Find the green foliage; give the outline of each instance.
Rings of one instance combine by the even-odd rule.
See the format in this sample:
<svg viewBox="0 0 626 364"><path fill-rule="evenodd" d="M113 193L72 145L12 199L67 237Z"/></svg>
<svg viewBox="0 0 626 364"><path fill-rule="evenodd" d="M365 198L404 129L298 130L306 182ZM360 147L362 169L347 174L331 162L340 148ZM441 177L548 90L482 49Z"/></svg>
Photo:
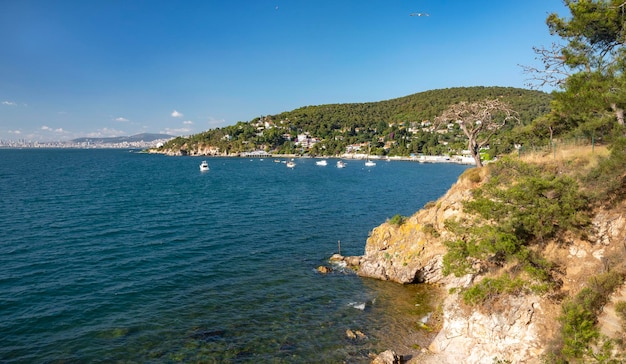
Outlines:
<svg viewBox="0 0 626 364"><path fill-rule="evenodd" d="M611 293L623 282L623 276L615 272L603 273L591 278L585 287L572 299L566 302L562 306L562 313L558 320L562 323L561 334L562 346L556 356L565 361L581 358L586 354L591 352L590 346L599 336L599 332L596 326L597 316L607 302Z"/></svg>
<svg viewBox="0 0 626 364"><path fill-rule="evenodd" d="M551 50L538 51L544 61L545 69L540 80L560 86L563 91L555 92L549 118L541 118L540 125L550 130L551 134L571 133L599 138L609 136L616 124L624 125L624 111L626 107L626 52L624 52L624 33L626 29L623 0L600 0L578 1L566 0L565 4L569 9L571 16L563 17L555 13L549 15L546 21L551 34L561 37L562 41ZM555 79L554 75L561 75Z"/></svg>
<svg viewBox="0 0 626 364"><path fill-rule="evenodd" d="M388 220L389 223L396 226L401 226L406 220L408 218L399 214L397 214L392 217L392 218Z"/></svg>
<svg viewBox="0 0 626 364"><path fill-rule="evenodd" d="M433 225L433 224L428 223L423 226L422 229L423 232L437 238L441 235L440 234L437 230Z"/></svg>
<svg viewBox="0 0 626 364"><path fill-rule="evenodd" d="M580 302L573 300L564 304L562 308L563 312L560 318L562 324L561 333L563 341L562 355L568 358L581 358L586 351L589 344L592 340L598 337L599 333L595 325L596 316L593 311L589 310Z"/></svg>
<svg viewBox="0 0 626 364"><path fill-rule="evenodd" d="M472 216L464 220L446 220L445 225L447 230L457 236L456 240L444 242L448 250L443 259L443 273L459 276L470 273L477 273L476 267L483 269L503 267L507 262L514 272L524 271L530 280L525 282L519 277L512 279L506 274L499 278L485 280L480 284L470 288L465 293L467 303L474 304L498 294L519 292L523 289L543 294L557 285L552 279L553 264L536 252L546 239L557 237L565 231L574 231L588 225L590 220L585 197L580 191L575 180L569 177L555 174L511 158L505 158L489 166L489 179L481 186L473 191L473 199L464 203L464 210Z"/></svg>
<svg viewBox="0 0 626 364"><path fill-rule="evenodd" d="M518 278L513 279L507 273L497 278L486 278L463 292L463 299L466 304L474 305L478 305L490 299L492 299L502 294L516 294L528 289L527 288L527 282Z"/></svg>
<svg viewBox="0 0 626 364"><path fill-rule="evenodd" d="M474 192L474 200L464 204L467 211L475 213L485 219L498 221L498 228L509 234L515 235L518 239L526 241L530 240L541 241L554 236L560 231L576 229L588 224L589 220L586 197L579 191L577 182L571 177L542 172L539 168L511 158L506 158L494 166L490 180Z"/></svg>
<svg viewBox="0 0 626 364"><path fill-rule="evenodd" d="M459 277L469 273L476 273L472 268L472 264L468 257L470 256L466 242L462 240L457 240L453 241L448 241L444 243L447 248L447 252L443 258L443 264L442 273L447 276L452 273L456 276Z"/></svg>
<svg viewBox="0 0 626 364"><path fill-rule="evenodd" d="M593 170L583 179L589 187L593 202L597 203L610 205L623 201L626 196L626 137L620 137L615 139L613 143L610 147L611 152L608 158L602 160L594 170Z"/></svg>
<svg viewBox="0 0 626 364"><path fill-rule="evenodd" d="M236 153L254 150L260 148L277 153L310 153L316 155L335 155L344 153L348 144L371 143L371 154L408 156L412 154L448 154L453 147L456 153L466 148L466 139L458 128L447 134L439 134L431 130L425 132L420 124L424 121L432 121L451 105L461 101L470 102L486 99L500 99L518 112L522 124L528 124L535 118L548 112L551 96L543 92L504 87L468 87L427 91L399 98L377 102L307 106L283 113L256 118L248 122L239 122L235 125L210 130L184 138L177 138L165 144L162 149L180 150L185 145L187 150L203 145L217 147L223 153ZM321 140L310 150L295 146L294 141L298 134L305 134ZM506 134L513 126L508 126L501 131ZM439 143L445 140L448 144Z"/></svg>

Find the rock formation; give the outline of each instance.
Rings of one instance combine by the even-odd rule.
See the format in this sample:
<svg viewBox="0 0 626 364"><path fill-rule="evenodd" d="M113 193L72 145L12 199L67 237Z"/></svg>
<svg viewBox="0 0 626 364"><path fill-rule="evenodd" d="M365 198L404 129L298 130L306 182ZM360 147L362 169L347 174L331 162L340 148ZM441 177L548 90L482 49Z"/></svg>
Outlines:
<svg viewBox="0 0 626 364"><path fill-rule="evenodd" d="M471 198L473 189L479 184L463 174L445 195L435 202L428 203L424 208L398 226L387 222L373 229L367 241L364 255L352 257L333 256L331 260L340 260L355 270L358 275L405 284L412 283L430 283L444 286L451 292L442 303L443 324L439 333L429 347L428 353L418 353L409 363L491 363L496 361L518 363L540 363L542 355L552 337L557 334L559 326L557 318L561 311L559 302L532 294L505 296L498 300L497 307L469 307L464 304L459 294L453 292L485 277L468 275L460 278L442 275L442 262L446 249L443 242L452 237L443 224L447 218L463 216L463 202ZM597 211L592 221L593 231L584 241L574 237L567 245L549 241L543 253L562 267L562 294L572 296L580 290L590 276L602 271L612 261L607 257L623 257L626 253L626 202L607 210ZM626 285L622 287L607 306L611 308L616 299L626 297ZM610 324L610 320L601 316L599 322L603 333L615 332L601 326ZM485 168L477 173L485 174Z"/></svg>
<svg viewBox="0 0 626 364"><path fill-rule="evenodd" d="M445 195L435 202L428 203L426 207L407 219L400 225L386 223L373 229L367 241L364 255L359 257L341 257L350 266L355 267L360 276L396 282L404 284L411 283L458 284L459 279L443 276L441 268L441 261L446 249L443 243L449 235L444 226L445 219L455 216L459 217L463 214L462 203L471 198L471 192L474 185L469 179L461 177L448 191Z"/></svg>

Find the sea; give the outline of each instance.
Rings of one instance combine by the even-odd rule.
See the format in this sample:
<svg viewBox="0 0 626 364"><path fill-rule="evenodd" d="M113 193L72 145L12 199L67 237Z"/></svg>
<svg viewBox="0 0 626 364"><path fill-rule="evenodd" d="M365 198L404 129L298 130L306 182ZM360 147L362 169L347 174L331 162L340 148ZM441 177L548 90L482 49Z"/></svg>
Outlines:
<svg viewBox="0 0 626 364"><path fill-rule="evenodd" d="M296 168L286 168L285 159L172 157L117 149L1 149L0 160L0 363L369 363L371 354L392 348L400 353L419 350L433 337L427 323L436 308L436 286L404 285L363 278L340 266L329 265L331 254L362 255L371 230L397 214L408 216L444 194L468 166L452 164L423 164L405 161L377 161L377 166L365 168L363 161L348 160L345 168L336 168L334 158L323 168L312 158L295 158ZM211 170L202 173L198 166L206 158ZM331 273L321 274L316 269L323 265L334 268ZM346 334L350 331L360 333L355 339Z"/></svg>

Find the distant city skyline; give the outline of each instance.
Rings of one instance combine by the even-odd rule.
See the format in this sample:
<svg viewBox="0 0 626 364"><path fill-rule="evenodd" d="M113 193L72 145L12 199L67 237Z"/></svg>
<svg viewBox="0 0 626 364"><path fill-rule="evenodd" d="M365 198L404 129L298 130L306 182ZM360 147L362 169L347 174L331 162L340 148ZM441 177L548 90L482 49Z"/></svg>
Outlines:
<svg viewBox="0 0 626 364"><path fill-rule="evenodd" d="M525 88L527 77L519 65L538 65L532 46L548 46L559 39L551 37L544 21L550 12L568 15L562 0L494 1L481 0L472 2L388 0L355 1L317 0L294 1L243 0L223 1L152 1L8 0L0 3L0 31L3 41L0 50L0 140L60 141L83 137L112 137L146 132L187 135L309 105L382 101L429 90L462 86L505 86Z"/></svg>

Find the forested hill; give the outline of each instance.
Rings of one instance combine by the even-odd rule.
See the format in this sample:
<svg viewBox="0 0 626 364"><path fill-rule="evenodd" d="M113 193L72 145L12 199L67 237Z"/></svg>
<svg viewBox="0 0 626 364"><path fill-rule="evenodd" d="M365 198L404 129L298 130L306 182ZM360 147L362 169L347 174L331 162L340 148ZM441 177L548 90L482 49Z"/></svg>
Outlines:
<svg viewBox="0 0 626 364"><path fill-rule="evenodd" d="M507 87L464 87L432 90L394 99L376 102L340 104L331 104L315 106L307 106L270 117L275 120L290 120L292 124L300 128L314 128L338 124L345 126L370 127L376 128L380 122L391 123L400 123L431 120L440 115L449 105L462 101L471 102L491 98L500 98L510 104L512 108L519 112L523 124L527 124L535 118L548 112L549 108L550 95L543 92Z"/></svg>
<svg viewBox="0 0 626 364"><path fill-rule="evenodd" d="M177 154L205 154L228 155L246 151L261 149L274 153L290 153L320 155L337 155L345 152L350 145L371 143L372 154L385 155L408 155L412 153L441 154L467 149L465 138L453 129L444 134L430 127L429 123L451 105L461 101L472 102L487 99L499 99L509 104L511 108L518 112L521 125L526 125L549 111L550 95L543 92L509 87L464 87L428 91L394 99L376 102L336 104L307 106L275 115L266 115L247 122L239 122L235 125L209 130L192 136L175 138L160 148L161 152ZM304 135L310 139L304 143L297 140ZM512 125L502 129L503 134L511 130Z"/></svg>

